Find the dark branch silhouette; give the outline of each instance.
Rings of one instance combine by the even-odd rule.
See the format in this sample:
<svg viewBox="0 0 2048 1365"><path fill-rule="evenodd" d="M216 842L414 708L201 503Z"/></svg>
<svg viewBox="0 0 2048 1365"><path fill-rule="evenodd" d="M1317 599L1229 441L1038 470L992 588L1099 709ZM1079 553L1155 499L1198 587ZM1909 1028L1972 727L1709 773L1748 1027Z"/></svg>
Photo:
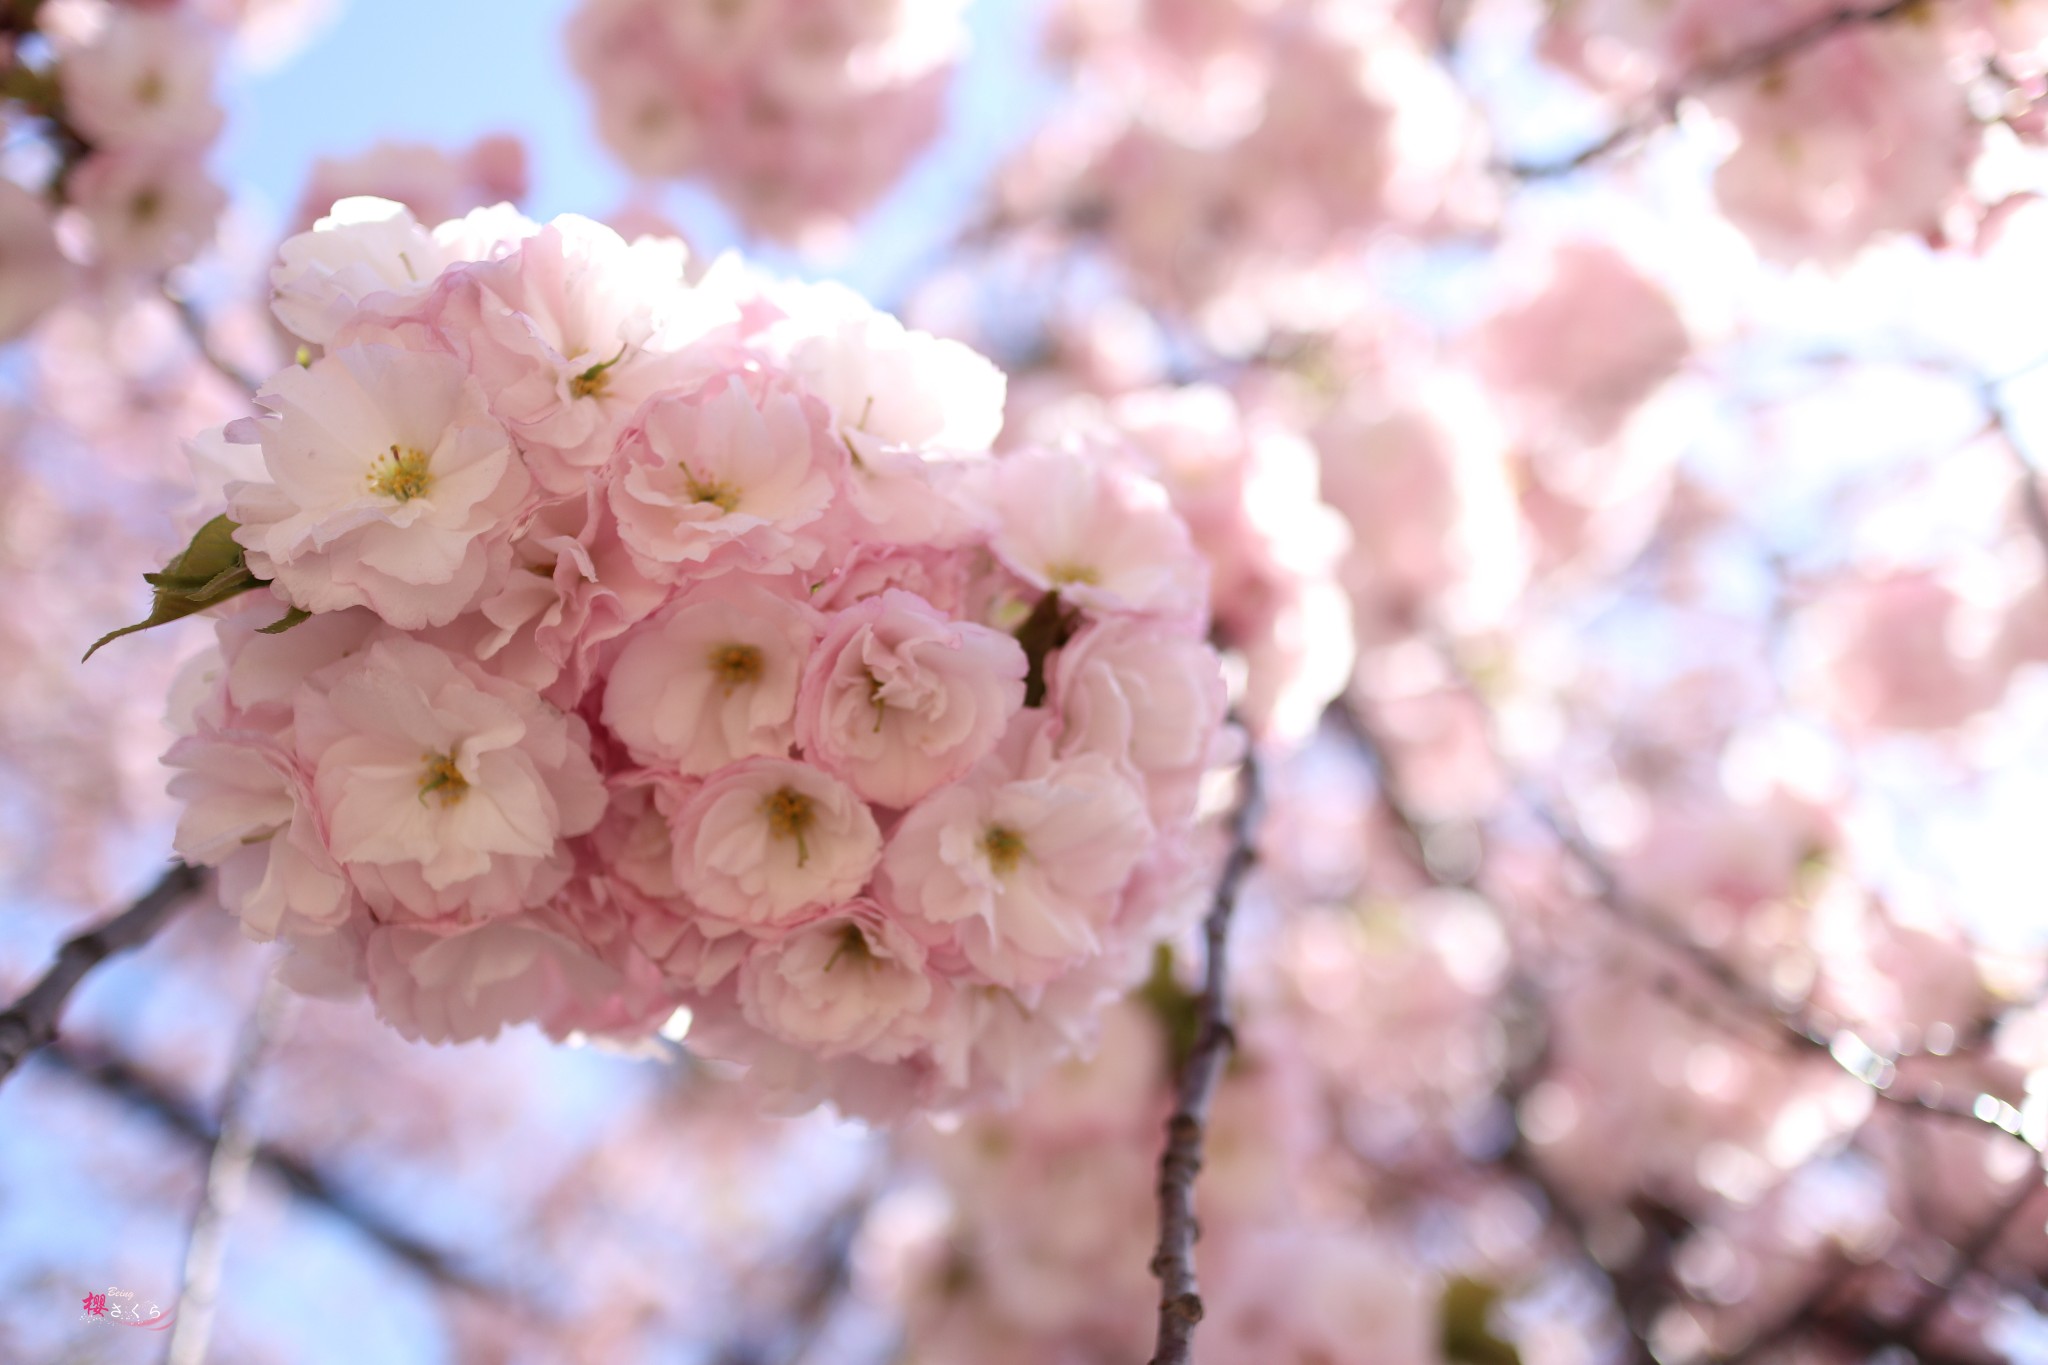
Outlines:
<svg viewBox="0 0 2048 1365"><path fill-rule="evenodd" d="M113 955L137 947L151 939L172 914L207 887L211 873L179 863L171 866L151 889L125 911L66 941L46 974L0 1016L0 1082L4 1082L29 1054L54 1042L63 1011L73 991L93 968Z"/></svg>
<svg viewBox="0 0 2048 1365"><path fill-rule="evenodd" d="M260 1140L251 1146L251 1167L279 1180L293 1194L335 1216L399 1263L440 1288L475 1297L540 1324L545 1318L506 1288L488 1283L458 1264L447 1252L428 1244L361 1199L307 1159ZM62 1039L43 1050L41 1061L134 1106L169 1132L202 1150L211 1151L219 1140L216 1127L195 1102L158 1077L125 1058L98 1046Z"/></svg>
<svg viewBox="0 0 2048 1365"><path fill-rule="evenodd" d="M1188 1365L1194 1332L1204 1313L1195 1267L1195 1244L1199 1234L1194 1207L1195 1185L1202 1163L1208 1113L1213 1095L1235 1041L1228 1014L1228 935L1241 884L1255 858L1253 843L1262 795L1256 758L1248 753L1240 769L1239 789L1230 827L1230 845L1205 924L1205 973L1197 1035L1180 1071L1175 1108L1167 1123L1157 1187L1160 1222L1159 1241L1150 1269L1161 1285L1157 1342L1152 1365Z"/></svg>

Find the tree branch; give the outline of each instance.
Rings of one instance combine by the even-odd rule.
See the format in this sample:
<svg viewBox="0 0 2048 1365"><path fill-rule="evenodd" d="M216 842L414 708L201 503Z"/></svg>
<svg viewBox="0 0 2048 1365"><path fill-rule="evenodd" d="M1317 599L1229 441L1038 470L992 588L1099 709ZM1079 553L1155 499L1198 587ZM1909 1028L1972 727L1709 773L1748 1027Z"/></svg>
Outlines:
<svg viewBox="0 0 2048 1365"><path fill-rule="evenodd" d="M782 1282L794 1282L795 1293L780 1306L776 1319L766 1332L741 1334L714 1357L711 1365L805 1365L829 1329L851 1286L854 1245L875 1203L881 1176L873 1175L824 1214L803 1238L806 1253L801 1263L792 1266L784 1257L762 1267Z"/></svg>
<svg viewBox="0 0 2048 1365"><path fill-rule="evenodd" d="M1933 1324L1966 1278L1975 1271L2012 1226L2042 1187L2040 1179L2028 1178L2022 1180L2018 1191L1987 1220L1968 1241L1955 1249L1956 1253L1946 1272L1934 1282L1896 1328L1898 1341L1915 1344Z"/></svg>
<svg viewBox="0 0 2048 1365"><path fill-rule="evenodd" d="M190 341L199 357L213 370L248 397L254 398L260 386L258 380L226 357L212 343L207 323L190 299L165 287L164 296L177 314Z"/></svg>
<svg viewBox="0 0 2048 1365"><path fill-rule="evenodd" d="M510 1306L519 1317L540 1323L543 1316L521 1303L510 1291L488 1284L458 1266L446 1252L427 1244L343 1188L305 1158L260 1141L251 1147L251 1165L280 1180L293 1194L337 1217L395 1260L442 1289L470 1295L502 1308ZM218 1142L218 1132L192 1101L124 1058L99 1048L60 1040L42 1052L42 1061L137 1107L174 1135L209 1150Z"/></svg>
<svg viewBox="0 0 2048 1365"><path fill-rule="evenodd" d="M10 1076L25 1057L55 1040L60 1018L72 992L92 969L112 955L140 946L150 940L171 914L209 885L210 872L175 862L150 890L125 911L66 941L47 973L0 1016L0 1083Z"/></svg>
<svg viewBox="0 0 2048 1365"><path fill-rule="evenodd" d="M192 1224L165 1365L204 1365L210 1341L220 1280L225 1258L227 1223L240 1204L255 1154L254 1130L249 1109L256 1074L269 1051L288 998L274 971L268 976L246 1026L224 1086L214 1140L208 1153L206 1180Z"/></svg>
<svg viewBox="0 0 2048 1365"><path fill-rule="evenodd" d="M1230 826L1230 846L1204 926L1206 958L1199 1031L1180 1073L1175 1110L1167 1122L1157 1187L1160 1221L1157 1249L1150 1268L1162 1285L1157 1340L1152 1365L1189 1365L1193 1335L1204 1311L1196 1274L1194 1247L1199 1234L1194 1207L1195 1182L1202 1164L1207 1119L1213 1095L1235 1040L1228 1013L1228 933L1241 885L1255 858L1253 841L1262 794L1256 757L1248 752L1240 769L1237 799Z"/></svg>
<svg viewBox="0 0 2048 1365"><path fill-rule="evenodd" d="M1940 1091L1894 1089L1898 1060L1872 1051L1851 1027L1830 1031L1803 1012L1787 1009L1756 988L1725 960L1689 940L1663 920L1626 896L1617 876L1574 823L1525 788L1522 801L1551 830L1561 846L1595 883L1594 901L1614 919L1696 966L1741 1007L1774 1025L1798 1048L1825 1054L1843 1070L1869 1087L1877 1101L1917 1114L1966 1122L2034 1148L2022 1133L2014 1107L1994 1096L1974 1095L1968 1104L1953 1104Z"/></svg>
<svg viewBox="0 0 2048 1365"><path fill-rule="evenodd" d="M1553 1030L1550 1003L1534 978L1518 970L1509 986L1509 998L1519 1000L1526 1018L1504 1030L1514 1044L1532 1044L1505 1071L1498 1098L1506 1110L1509 1138L1498 1159L1502 1169L1522 1179L1541 1196L1555 1231L1590 1273L1606 1282L1618 1325L1626 1336L1629 1365L1655 1365L1656 1359L1643 1325L1650 1314L1636 1301L1642 1277L1631 1273L1631 1267L1609 1267L1594 1249L1594 1234L1585 1214L1543 1166L1520 1123L1520 1104L1550 1069ZM1373 775L1379 800L1399 831L1405 855L1415 872L1437 887L1475 891L1485 864L1484 843L1465 876L1450 875L1430 855L1434 826L1407 801L1390 749L1366 708L1356 700L1340 699L1327 707L1324 718L1349 740Z"/></svg>
<svg viewBox="0 0 2048 1365"><path fill-rule="evenodd" d="M1817 16L1751 48L1699 66L1674 83L1651 93L1637 112L1621 121L1601 138L1564 157L1550 161L1510 161L1498 164L1496 169L1513 178L1526 181L1561 178L1636 143L1675 120L1682 103L1705 90L1763 72L1838 33L1857 26L1887 22L1926 4L1930 0L1888 0L1874 7L1846 5Z"/></svg>

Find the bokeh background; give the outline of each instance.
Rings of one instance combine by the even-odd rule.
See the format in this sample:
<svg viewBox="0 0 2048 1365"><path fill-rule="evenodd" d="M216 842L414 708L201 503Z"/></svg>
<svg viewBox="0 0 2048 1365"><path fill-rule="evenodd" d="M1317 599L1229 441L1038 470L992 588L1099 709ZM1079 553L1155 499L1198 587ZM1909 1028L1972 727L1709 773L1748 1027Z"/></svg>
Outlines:
<svg viewBox="0 0 2048 1365"><path fill-rule="evenodd" d="M1294 1242L1340 1340L1347 1310L1420 1326L1393 1341L1353 1334L1358 1361L1850 1360L2048 1360L2048 1200L2038 1189L2048 1058L2041 849L2048 790L2048 524L2032 474L2048 428L2048 170L2024 136L1993 144L1939 234L1890 231L1808 259L1760 248L1715 205L1712 175L1734 143L1726 113L1687 106L1581 174L1504 172L1574 153L1637 108L1534 50L1566 5L1480 4L1429 60L1418 162L1444 167L1443 207L1316 264L1273 305L1178 310L1130 279L1072 204L1028 221L1066 120L1101 92L1047 52L1041 0L973 0L940 134L875 208L807 249L757 237L699 183L640 183L605 152L561 37L573 6L537 0L334 0L250 28L220 87L229 121L209 164L232 195L216 246L174 276L235 365L277 364L260 312L261 278L317 163L394 139L457 151L506 135L523 145L524 210L674 223L703 260L734 249L771 272L831 280L986 349L1008 368L1019 429L1074 399L1205 380L1291 439L1309 441L1353 544L1341 576L1360 661L1339 660L1336 712L1271 742L1265 864L1244 906L1249 1056L1234 1082L1243 1130L1222 1184L1260 1226L1302 1201L1324 1243ZM1062 1360L1123 1357L979 1305L973 1238L966 1189L1008 1187L1091 1228L1146 1200L1149 1149L1076 1139L1040 1168L1004 1165L1046 1134L995 1122L898 1134L758 1111L736 1074L665 1045L561 1047L529 1029L454 1049L409 1045L359 1006L295 999L266 984L274 961L210 906L91 975L54 1046L0 1089L0 1361L159 1360L165 1336L81 1320L79 1296L114 1285L168 1308L182 1292L197 1208L225 1210L209 1359L231 1362ZM157 766L163 681L203 640L191 622L75 664L86 642L122 620L197 512L178 440L242 409L158 301L112 300L55 313L1 364L13 478L0 503L6 606L0 700L0 995L34 978L62 940L154 879L172 828ZM1625 254L1679 334L1641 392L1626 372L1670 339L1557 263L1584 241ZM1554 348L1595 390L1537 402L1495 352ZM1153 1056L1165 987L1114 1028L1113 1066ZM1239 1314L1220 1325L1247 1359L1326 1359ZM207 1191L225 1132L251 1154L245 1188ZM1002 1263L1074 1267L1095 1252L1047 1236ZM1101 1292L1147 1310L1142 1248ZM1619 335L1620 395L1602 393L1602 333ZM1786 1044L1787 1021L1819 1019L1826 1038ZM1650 907L1647 933L1614 923L1616 907ZM1735 999L1699 963L1733 964Z"/></svg>

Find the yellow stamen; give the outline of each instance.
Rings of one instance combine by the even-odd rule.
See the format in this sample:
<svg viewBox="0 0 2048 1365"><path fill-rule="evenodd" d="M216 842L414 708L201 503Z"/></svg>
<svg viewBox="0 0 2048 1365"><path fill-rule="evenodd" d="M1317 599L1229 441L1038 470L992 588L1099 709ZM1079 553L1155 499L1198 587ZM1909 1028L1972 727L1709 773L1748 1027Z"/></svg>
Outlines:
<svg viewBox="0 0 2048 1365"><path fill-rule="evenodd" d="M710 667L723 684L728 695L740 686L757 682L764 672L764 663L761 651L753 645L734 643L721 646L713 650L710 656Z"/></svg>
<svg viewBox="0 0 2048 1365"><path fill-rule="evenodd" d="M1013 872L1028 851L1020 835L1006 827L992 826L985 832L982 847L992 870L999 876L1006 876Z"/></svg>
<svg viewBox="0 0 2048 1365"><path fill-rule="evenodd" d="M459 803L467 793L470 785L460 772L452 755L429 753L421 756L426 768L420 781L419 798L423 805L430 794L435 795L444 808Z"/></svg>
<svg viewBox="0 0 2048 1365"><path fill-rule="evenodd" d="M797 866L802 867L807 862L808 852L805 835L816 819L814 803L810 797L786 785L771 794L763 801L762 810L768 820L771 833L775 838L794 838L798 851Z"/></svg>
<svg viewBox="0 0 2048 1365"><path fill-rule="evenodd" d="M386 455L380 455L367 475L367 480L372 491L403 503L426 494L433 485L428 455L420 450L393 444Z"/></svg>
<svg viewBox="0 0 2048 1365"><path fill-rule="evenodd" d="M701 480L685 465L681 465L688 493L694 502L715 504L722 511L729 514L736 510L741 498L740 491L718 480Z"/></svg>
<svg viewBox="0 0 2048 1365"><path fill-rule="evenodd" d="M1073 584L1100 585L1100 573L1091 566L1070 562L1061 562L1048 566L1048 576L1055 585Z"/></svg>
<svg viewBox="0 0 2048 1365"><path fill-rule="evenodd" d="M822 970L829 973L842 957L850 953L854 955L856 962L864 961L872 956L865 937L856 925L848 924L842 932L841 940Z"/></svg>
<svg viewBox="0 0 2048 1365"><path fill-rule="evenodd" d="M627 344L622 342L619 351L609 360L593 364L570 380L569 387L572 396L576 398L588 398L604 394L608 382L609 370L625 357Z"/></svg>

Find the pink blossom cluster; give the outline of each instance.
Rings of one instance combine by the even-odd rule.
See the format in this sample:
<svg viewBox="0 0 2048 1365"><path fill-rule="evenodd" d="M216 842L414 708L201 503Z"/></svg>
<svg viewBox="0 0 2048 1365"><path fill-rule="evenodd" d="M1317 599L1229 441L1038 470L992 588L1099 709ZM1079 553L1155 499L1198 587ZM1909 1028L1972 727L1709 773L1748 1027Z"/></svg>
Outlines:
<svg viewBox="0 0 2048 1365"><path fill-rule="evenodd" d="M283 246L272 274L275 314L309 352L261 388L261 414L204 436L249 570L272 585L220 618L218 647L186 673L175 706L179 854L220 868L224 900L253 937L289 941L307 986L364 984L384 1017L410 1037L459 1041L532 1019L554 1033L644 1034L688 1008L693 1046L744 1061L779 1096L877 1114L1003 1092L1084 1039L1100 1001L1124 987L1201 891L1192 840L1203 773L1224 754L1224 685L1207 630L1207 570L1164 491L1120 462L1043 446L991 456L1003 409L1003 375L968 348L911 331L838 287L765 283L726 261L689 286L680 245L565 216L542 227L500 205L428 230L396 204L358 198Z"/></svg>
<svg viewBox="0 0 2048 1365"><path fill-rule="evenodd" d="M429 143L381 141L352 157L318 157L311 167L292 217L292 233L307 231L340 199L367 196L403 203L420 221L438 223L463 216L473 209L504 202L517 203L526 197L528 182L526 149L517 137L502 133L482 136L465 148L451 151Z"/></svg>
<svg viewBox="0 0 2048 1365"><path fill-rule="evenodd" d="M1877 21L1832 23L1841 7L1828 0L1577 0L1550 8L1541 48L1547 56L1599 88L1637 97L1654 88L1687 90L1730 127L1738 140L1714 175L1719 206L1765 253L1783 259L1844 260L1880 234L1942 236L1944 213L1966 197L1967 179L1984 143L1984 105L2011 107L2001 120L2027 140L2039 141L2042 60L2048 29L2038 5L1969 3L1898 7ZM1828 24L1833 31L1773 58L1773 43ZM1982 94L1972 91L1971 72L1989 72Z"/></svg>
<svg viewBox="0 0 2048 1365"><path fill-rule="evenodd" d="M964 49L963 0L776 0L739 4L716 0L586 0L571 21L568 38L573 60L595 103L599 136L638 175L659 178L701 177L751 231L786 239L844 226L886 193L939 130L950 71Z"/></svg>
<svg viewBox="0 0 2048 1365"><path fill-rule="evenodd" d="M1082 441L1109 458L1124 458L1166 487L1209 566L1214 638L1243 660L1244 684L1236 708L1252 732L1262 737L1295 743L1314 729L1323 709L1347 684L1354 664L1350 604L1337 578L1350 541L1348 526L1320 497L1317 455L1306 441L1268 413L1248 408L1220 385L1139 388L1104 402L1074 397L1036 415L1028 429L1041 438Z"/></svg>
<svg viewBox="0 0 2048 1365"><path fill-rule="evenodd" d="M1233 0L1161 0L1157 3L1067 5L1060 9L1055 39L1082 65L1083 98L1010 168L1002 189L1008 213L1098 238L1147 303L1202 316L1223 332L1240 330L1246 312L1321 327L1357 303L1347 262L1383 227L1423 225L1438 217L1454 171L1472 164L1472 120L1393 10L1378 4L1331 6L1295 0L1253 5Z"/></svg>
<svg viewBox="0 0 2048 1365"><path fill-rule="evenodd" d="M47 152L38 182L0 181L0 337L16 336L68 293L81 266L95 283L156 274L189 260L210 241L227 196L207 171L206 160L225 118L214 90L216 71L231 30L208 8L195 4L120 4L54 0L35 8L34 30L11 35L2 54L12 70L9 102L23 123L40 130Z"/></svg>

